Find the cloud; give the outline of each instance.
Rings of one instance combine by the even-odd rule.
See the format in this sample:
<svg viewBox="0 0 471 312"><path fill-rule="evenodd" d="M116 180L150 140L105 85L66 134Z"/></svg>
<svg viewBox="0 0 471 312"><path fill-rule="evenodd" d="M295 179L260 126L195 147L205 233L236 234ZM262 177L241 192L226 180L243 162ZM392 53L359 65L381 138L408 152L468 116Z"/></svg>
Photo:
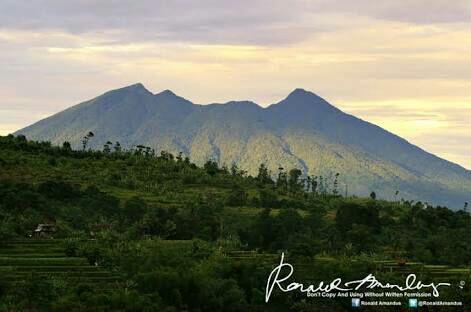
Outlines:
<svg viewBox="0 0 471 312"><path fill-rule="evenodd" d="M471 17L471 3L467 0L456 0L452 2L445 0L410 0L406 1L388 0L378 0L373 2L362 0L358 1L338 0L325 2L328 10L339 12L346 12L387 20L421 24L468 22Z"/></svg>
<svg viewBox="0 0 471 312"><path fill-rule="evenodd" d="M172 41L199 42L276 44L295 41L306 35L306 30L312 31L317 26L306 19L308 15L296 9L292 10L284 3L270 3L266 1L236 1L232 2L210 1L31 1L27 3L7 0L0 3L0 27L7 29L32 30L51 30L74 34L104 34L115 42L146 41Z"/></svg>
<svg viewBox="0 0 471 312"><path fill-rule="evenodd" d="M243 44L271 45L300 42L314 33L324 33L348 27L355 18L368 18L419 24L468 22L471 18L471 6L468 0L456 0L451 3L446 0L410 0L406 3L393 0L381 0L373 2L365 0L317 0L307 1L255 0L225 1L209 0L195 1L189 0L161 1L103 0L105 1L77 0L68 1L56 0L41 1L37 0L30 1L4 0L0 3L0 28L23 30L53 30L73 34L105 34L108 39L116 42L157 41L208 43Z"/></svg>
<svg viewBox="0 0 471 312"><path fill-rule="evenodd" d="M151 91L170 89L198 103L220 102L248 99L266 105L279 101L297 86L312 90L346 111L378 124L429 150L471 167L468 148L463 147L471 138L469 104L471 100L471 62L468 56L471 52L471 1L424 0L394 1L339 0L285 1L274 0L208 1L136 1L126 0L80 1L44 0L22 1L2 0L0 7L0 133L13 131L48 115L112 89L142 81Z"/></svg>
<svg viewBox="0 0 471 312"><path fill-rule="evenodd" d="M471 141L471 134L469 120L471 120L471 99L461 101L451 100L415 99L413 100L353 103L346 107L346 111L380 125L390 131L406 138L413 143L439 156L462 165L471 169L471 146L465 143Z"/></svg>

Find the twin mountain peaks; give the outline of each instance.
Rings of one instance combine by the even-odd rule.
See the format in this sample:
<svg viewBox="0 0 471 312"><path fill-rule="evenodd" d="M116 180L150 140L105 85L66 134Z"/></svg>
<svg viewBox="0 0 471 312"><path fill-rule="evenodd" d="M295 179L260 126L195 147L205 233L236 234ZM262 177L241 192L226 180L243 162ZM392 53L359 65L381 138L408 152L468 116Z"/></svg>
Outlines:
<svg viewBox="0 0 471 312"><path fill-rule="evenodd" d="M229 166L236 163L251 174L255 174L260 164L265 162L275 175L280 166L287 169L300 168L305 174L328 177L340 173L339 191L350 195L367 196L373 191L381 198L415 200L457 209L462 208L465 201L471 200L471 171L429 153L384 129L343 112L312 92L297 88L283 100L264 108L250 101L234 101L223 104L197 105L167 90L154 95L140 83L107 92L91 100L81 103L16 132L34 140L46 140L58 145L68 140L75 148L80 148L83 136L91 130L96 136L88 144L93 148L101 148L108 141L119 141L125 148L140 144L175 153L181 152L199 165L210 159Z"/></svg>

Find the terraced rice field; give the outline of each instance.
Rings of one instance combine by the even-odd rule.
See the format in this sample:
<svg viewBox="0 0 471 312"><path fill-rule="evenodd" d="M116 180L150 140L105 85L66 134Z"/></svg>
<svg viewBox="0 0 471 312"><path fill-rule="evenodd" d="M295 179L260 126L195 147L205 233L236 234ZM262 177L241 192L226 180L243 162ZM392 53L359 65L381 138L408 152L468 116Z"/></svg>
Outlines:
<svg viewBox="0 0 471 312"><path fill-rule="evenodd" d="M122 283L122 278L118 275L111 272L102 267L90 265L86 258L74 257L67 257L62 246L62 240L52 239L23 239L21 240L14 240L0 243L0 280L10 283L17 283L28 278L33 278L58 279L73 284L86 284L96 289L105 290L110 290L120 286Z"/></svg>
<svg viewBox="0 0 471 312"><path fill-rule="evenodd" d="M444 265L427 265L422 263L412 262L401 265L393 261L385 261L383 262L377 262L378 269L383 272L387 272L401 275L405 276L409 274L423 274L434 278L434 280L439 279L451 279L468 281L471 280L471 268L455 268L450 266Z"/></svg>

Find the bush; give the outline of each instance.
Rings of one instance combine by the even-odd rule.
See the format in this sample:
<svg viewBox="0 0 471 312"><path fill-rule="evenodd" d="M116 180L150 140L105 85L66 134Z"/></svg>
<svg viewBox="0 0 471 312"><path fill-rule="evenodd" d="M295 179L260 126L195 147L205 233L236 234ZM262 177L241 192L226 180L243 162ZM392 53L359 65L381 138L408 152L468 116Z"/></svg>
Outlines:
<svg viewBox="0 0 471 312"><path fill-rule="evenodd" d="M244 206L247 202L247 193L242 188L236 187L237 188L233 188L227 197L224 203L228 206Z"/></svg>
<svg viewBox="0 0 471 312"><path fill-rule="evenodd" d="M76 257L78 253L79 249L79 241L75 239L66 239L64 242L64 251L67 257Z"/></svg>
<svg viewBox="0 0 471 312"><path fill-rule="evenodd" d="M77 253L78 256L84 257L88 260L90 265L95 265L99 262L101 258L103 253L101 249L98 245L97 242L91 241L82 244L81 243Z"/></svg>

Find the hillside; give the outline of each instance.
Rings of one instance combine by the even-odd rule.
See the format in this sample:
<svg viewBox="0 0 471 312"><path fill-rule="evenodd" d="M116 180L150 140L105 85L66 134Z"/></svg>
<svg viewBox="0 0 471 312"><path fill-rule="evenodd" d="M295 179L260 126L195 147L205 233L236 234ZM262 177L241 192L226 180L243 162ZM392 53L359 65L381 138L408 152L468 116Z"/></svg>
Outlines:
<svg viewBox="0 0 471 312"><path fill-rule="evenodd" d="M278 260L280 250L285 250L300 269L299 278L358 278L374 271L378 278L399 281L404 273L419 272L423 280L469 281L470 237L470 215L462 211L454 212L445 208L427 208L418 203L402 202L387 202L373 199L345 198L321 188L306 190L306 183L292 170L273 182L262 167L254 178L234 167L226 171L210 161L202 168L194 165L187 159L167 153L158 156L145 149L101 151L74 151L67 147L55 147L47 143L28 142L22 137L0 137L0 261L0 310L20 309L38 311L143 311L179 310L196 311L283 311L300 300L295 297L278 295L271 305L263 305L263 291L267 275ZM58 228L54 240L48 241L27 238L37 223L54 222ZM313 301L307 304L313 308L323 305L323 310L349 311L349 301L338 300L329 302ZM450 291L443 293L442 297L469 302L469 289L457 293ZM397 259L407 259L407 265L398 265ZM103 267L89 266L99 262Z"/></svg>
<svg viewBox="0 0 471 312"><path fill-rule="evenodd" d="M276 177L280 166L284 168L300 168L306 175L330 178L339 172L341 192L365 196L374 191L380 198L391 199L401 198L444 205L457 209L462 208L465 201L470 201L471 185L471 172L455 164L439 158L372 124L342 112L317 95L298 88L280 102L263 108L252 102L245 101L222 104L196 105L168 90L153 95L141 84L136 84L108 92L96 98L77 105L16 132L34 140L45 140L60 145L67 140L74 148L81 149L83 136L91 130L95 135L89 142L89 147L101 150L107 141L118 142L124 147L132 147L140 144L151 147L158 151L165 150L176 154L181 152L197 164L201 165L209 159L228 166L234 163L254 174L260 163L265 163Z"/></svg>
<svg viewBox="0 0 471 312"><path fill-rule="evenodd" d="M382 281L404 283L404 274L415 273L425 282L452 282L453 287L440 290L440 300L462 301L465 306L470 304L471 216L466 212L408 202L390 202L368 198L344 197L302 178L296 170L285 171L273 181L261 165L253 178L238 168L222 169L213 161L199 168L188 159L165 152L158 155L145 148L77 151L43 142L26 141L24 137L0 137L0 311L285 311L301 307L303 311L350 311L351 299L325 300L275 292L269 304L264 302L266 279L284 251L296 268L296 281L331 280L338 277L348 280L362 278L371 273ZM55 224L57 231L51 234L54 239L29 237L39 223ZM466 286L459 290L456 285L463 280Z"/></svg>

